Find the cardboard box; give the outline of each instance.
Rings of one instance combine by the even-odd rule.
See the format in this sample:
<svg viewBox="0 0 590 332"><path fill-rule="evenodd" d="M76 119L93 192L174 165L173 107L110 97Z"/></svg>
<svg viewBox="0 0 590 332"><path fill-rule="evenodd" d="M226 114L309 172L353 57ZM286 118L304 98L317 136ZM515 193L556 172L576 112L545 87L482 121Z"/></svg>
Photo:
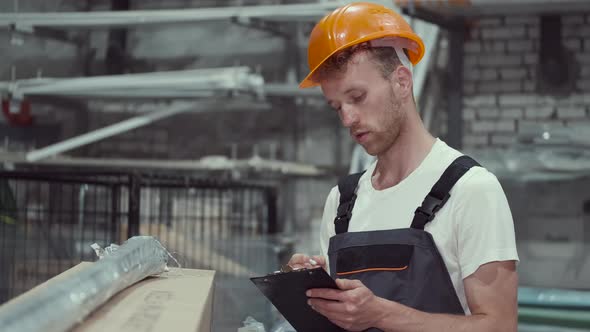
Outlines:
<svg viewBox="0 0 590 332"><path fill-rule="evenodd" d="M171 332L207 332L211 330L215 271L187 269L175 269L164 277L147 278L127 288L114 296L102 306L98 308L81 323L72 329L73 332L96 332L100 331L119 332ZM20 301L26 298L35 296L35 291L40 287L47 287L61 278L86 267L93 263L81 263L9 302Z"/></svg>

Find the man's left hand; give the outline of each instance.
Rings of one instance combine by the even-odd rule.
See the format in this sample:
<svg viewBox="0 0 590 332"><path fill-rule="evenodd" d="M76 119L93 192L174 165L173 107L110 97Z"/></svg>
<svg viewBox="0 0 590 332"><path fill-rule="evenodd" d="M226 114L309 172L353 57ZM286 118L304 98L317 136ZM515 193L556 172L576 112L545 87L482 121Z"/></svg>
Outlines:
<svg viewBox="0 0 590 332"><path fill-rule="evenodd" d="M309 290L306 294L310 298L308 304L315 310L337 325L349 331L362 331L375 326L380 319L384 316L383 307L380 303L382 299L378 297L359 280L336 279L336 283L340 289L315 289Z"/></svg>

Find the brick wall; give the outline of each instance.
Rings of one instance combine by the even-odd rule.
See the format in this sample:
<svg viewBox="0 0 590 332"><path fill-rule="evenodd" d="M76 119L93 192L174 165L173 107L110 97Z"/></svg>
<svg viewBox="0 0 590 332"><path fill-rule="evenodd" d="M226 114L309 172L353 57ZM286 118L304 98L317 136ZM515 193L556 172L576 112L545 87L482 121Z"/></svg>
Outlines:
<svg viewBox="0 0 590 332"><path fill-rule="evenodd" d="M566 127L578 124L590 124L590 13L562 16L562 28L563 44L571 52L577 71L574 86L567 95L540 94L538 90L537 69L539 58L539 43L540 17L525 16L487 17L474 22L464 47L464 81L463 88L464 146L468 148L491 146L505 147L514 143L519 135L528 127L539 125Z"/></svg>

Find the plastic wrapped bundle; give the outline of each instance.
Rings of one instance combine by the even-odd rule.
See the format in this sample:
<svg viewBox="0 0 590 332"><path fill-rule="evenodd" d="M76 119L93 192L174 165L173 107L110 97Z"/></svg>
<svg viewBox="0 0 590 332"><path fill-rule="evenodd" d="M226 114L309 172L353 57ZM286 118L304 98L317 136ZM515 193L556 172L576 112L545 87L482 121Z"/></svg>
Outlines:
<svg viewBox="0 0 590 332"><path fill-rule="evenodd" d="M542 307L556 309L577 309L590 311L590 291L581 291L561 289L550 289L526 287L519 287L518 292L518 301L520 306Z"/></svg>
<svg viewBox="0 0 590 332"><path fill-rule="evenodd" d="M0 324L3 332L17 332L40 331L49 332L66 331L82 320L90 313L118 292L131 285L149 276L160 274L167 269L166 263L169 255L165 248L153 237L145 236L137 236L130 239L122 245L109 248L106 253L100 252L101 259L90 266L75 273L69 274L45 287L38 288L33 296L27 296L7 304L0 309Z"/></svg>
<svg viewBox="0 0 590 332"><path fill-rule="evenodd" d="M581 291L558 289L547 289L524 287L519 287L518 297L519 307L519 322L524 323L557 327L584 328L586 332L590 325L590 292L586 291Z"/></svg>

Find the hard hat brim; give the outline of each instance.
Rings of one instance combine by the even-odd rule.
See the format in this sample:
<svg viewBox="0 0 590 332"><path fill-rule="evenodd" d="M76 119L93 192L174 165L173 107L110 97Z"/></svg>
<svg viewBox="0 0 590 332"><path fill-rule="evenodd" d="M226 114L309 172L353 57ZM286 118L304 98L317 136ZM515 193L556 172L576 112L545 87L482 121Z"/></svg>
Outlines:
<svg viewBox="0 0 590 332"><path fill-rule="evenodd" d="M364 42L389 36L396 37L406 38L415 42L418 44L418 52L409 51L409 59L412 64L415 65L421 60L425 52L425 47L422 39L411 33L399 33L393 34L388 31L381 31L369 35L339 47L332 52L326 57L314 68L310 72L299 85L301 89L313 87L319 85L319 82L316 82L312 79L317 70L331 57L335 54L350 47Z"/></svg>

